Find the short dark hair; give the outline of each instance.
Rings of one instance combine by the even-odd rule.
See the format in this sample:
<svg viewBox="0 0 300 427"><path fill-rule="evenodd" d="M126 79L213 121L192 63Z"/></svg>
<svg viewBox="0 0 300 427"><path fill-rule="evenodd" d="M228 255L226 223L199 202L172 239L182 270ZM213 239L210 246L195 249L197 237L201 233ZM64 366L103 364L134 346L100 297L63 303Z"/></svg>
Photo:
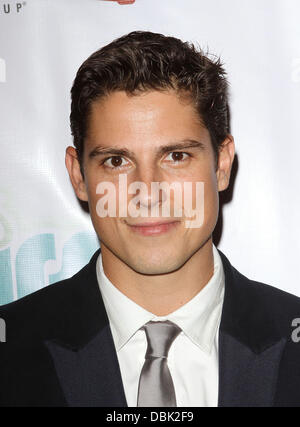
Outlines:
<svg viewBox="0 0 300 427"><path fill-rule="evenodd" d="M114 91L120 90L134 95L144 91L173 89L180 93L189 95L197 111L202 122L209 131L217 163L219 149L229 132L228 95L228 84L225 71L219 58L210 59L201 49L197 50L192 43L184 42L177 38L165 36L161 34L142 31L134 31L115 40L94 53L81 65L78 71L71 90L71 105L70 124L76 150L81 167L84 147L84 142L87 132L90 109L92 102L101 98Z"/></svg>

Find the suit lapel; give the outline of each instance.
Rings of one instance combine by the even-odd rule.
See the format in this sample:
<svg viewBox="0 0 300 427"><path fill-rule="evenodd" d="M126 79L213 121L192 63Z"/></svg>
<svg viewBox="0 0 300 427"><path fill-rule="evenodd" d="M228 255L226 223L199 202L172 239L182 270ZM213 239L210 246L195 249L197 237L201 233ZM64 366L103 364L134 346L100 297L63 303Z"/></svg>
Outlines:
<svg viewBox="0 0 300 427"><path fill-rule="evenodd" d="M58 336L43 341L52 358L55 370L68 405L72 407L127 406L118 360L106 312L98 284L96 273L96 263L100 250L98 250L86 266L69 280L70 288L68 301L66 303L66 323L62 325Z"/></svg>
<svg viewBox="0 0 300 427"><path fill-rule="evenodd" d="M76 351L69 349L54 342L48 341L46 344L53 359L57 374L66 399L69 406L74 407L91 407L114 406L122 407L127 405L122 383L117 357L113 342L109 325L106 325L97 335L94 339L83 348Z"/></svg>
<svg viewBox="0 0 300 427"><path fill-rule="evenodd" d="M279 365L283 349L286 341L282 339L267 349L258 354L251 351L251 349L226 333L220 335L220 364L219 395L219 407L270 407L274 405L274 399L278 374Z"/></svg>
<svg viewBox="0 0 300 427"><path fill-rule="evenodd" d="M225 292L219 337L219 407L273 407L281 356L287 340L281 337L268 313L268 308L262 299L259 290L260 284L249 280L232 267L225 255L219 250L223 263L225 275Z"/></svg>

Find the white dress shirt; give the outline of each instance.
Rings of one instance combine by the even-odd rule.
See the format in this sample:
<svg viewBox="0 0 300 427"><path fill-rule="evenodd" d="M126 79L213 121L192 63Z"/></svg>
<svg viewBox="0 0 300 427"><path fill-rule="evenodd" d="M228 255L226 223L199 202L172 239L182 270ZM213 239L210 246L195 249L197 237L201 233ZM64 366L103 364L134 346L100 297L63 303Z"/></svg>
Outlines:
<svg viewBox="0 0 300 427"><path fill-rule="evenodd" d="M112 284L103 271L101 252L97 261L97 276L100 289L108 316L119 363L127 403L129 407L137 407L137 399L139 378L145 359L147 344L145 332L139 329L148 321L170 320L178 325L182 330L172 344L168 356L168 364L174 385L178 407L218 407L218 334L224 296L224 273L221 258L215 246L213 244L214 272L210 280L198 294L183 306L166 316L157 316L143 308L127 297Z"/></svg>

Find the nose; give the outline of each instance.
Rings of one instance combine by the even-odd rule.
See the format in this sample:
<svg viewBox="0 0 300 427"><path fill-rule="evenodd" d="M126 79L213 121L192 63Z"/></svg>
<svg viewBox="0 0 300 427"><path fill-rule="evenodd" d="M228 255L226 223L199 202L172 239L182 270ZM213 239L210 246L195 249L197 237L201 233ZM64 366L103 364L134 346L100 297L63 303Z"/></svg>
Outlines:
<svg viewBox="0 0 300 427"><path fill-rule="evenodd" d="M139 208L146 214L157 212L157 217L159 214L159 208L164 201L165 197L164 193L159 187L160 182L162 181L162 177L160 173L154 168L141 172L137 176L138 180L134 188L135 194L138 193L139 204Z"/></svg>

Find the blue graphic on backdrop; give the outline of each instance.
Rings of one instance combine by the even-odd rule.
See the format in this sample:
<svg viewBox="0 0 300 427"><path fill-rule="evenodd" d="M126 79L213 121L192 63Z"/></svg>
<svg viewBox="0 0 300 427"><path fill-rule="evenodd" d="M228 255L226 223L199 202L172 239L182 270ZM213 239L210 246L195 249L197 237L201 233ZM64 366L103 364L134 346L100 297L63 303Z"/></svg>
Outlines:
<svg viewBox="0 0 300 427"><path fill-rule="evenodd" d="M1 283L0 290L0 305L13 301L13 284L12 277L11 262L10 249L9 248L0 251L0 285Z"/></svg>
<svg viewBox="0 0 300 427"><path fill-rule="evenodd" d="M15 265L16 273L17 295L18 299L40 289L46 285L44 275L44 266L47 261L52 260L56 260L55 239L53 233L37 234L30 238L23 243L17 252ZM71 238L63 247L61 262L62 267L60 271L54 274L49 274L49 285L64 279L70 277L82 268L90 259L93 254L99 247L99 242L95 233L84 232L74 234ZM6 304L13 301L13 283L10 248L0 251L0 305Z"/></svg>

